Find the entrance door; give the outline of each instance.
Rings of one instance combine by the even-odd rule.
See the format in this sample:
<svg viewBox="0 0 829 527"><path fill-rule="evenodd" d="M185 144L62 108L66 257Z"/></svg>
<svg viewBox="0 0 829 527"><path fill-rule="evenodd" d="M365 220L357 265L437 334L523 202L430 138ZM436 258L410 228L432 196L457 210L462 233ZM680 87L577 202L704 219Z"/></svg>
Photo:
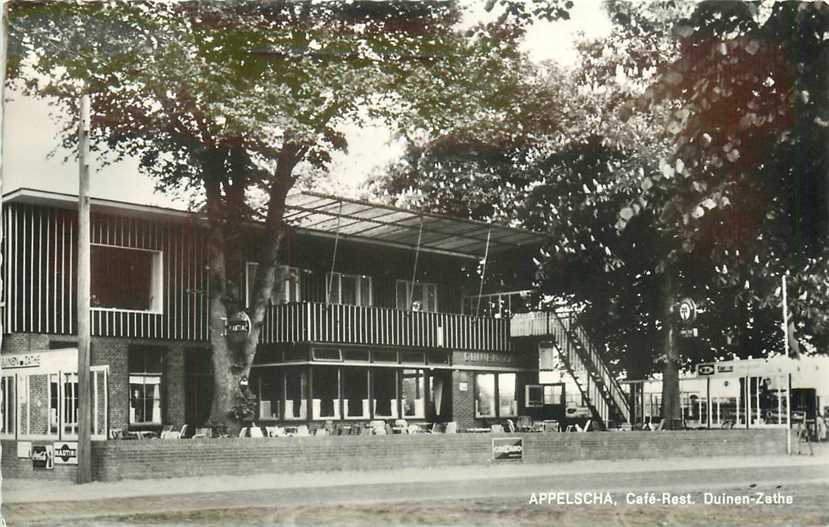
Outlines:
<svg viewBox="0 0 829 527"><path fill-rule="evenodd" d="M188 349L185 356L185 384L186 388L185 415L186 423L197 426L205 425L209 418L213 393L213 372L210 348Z"/></svg>

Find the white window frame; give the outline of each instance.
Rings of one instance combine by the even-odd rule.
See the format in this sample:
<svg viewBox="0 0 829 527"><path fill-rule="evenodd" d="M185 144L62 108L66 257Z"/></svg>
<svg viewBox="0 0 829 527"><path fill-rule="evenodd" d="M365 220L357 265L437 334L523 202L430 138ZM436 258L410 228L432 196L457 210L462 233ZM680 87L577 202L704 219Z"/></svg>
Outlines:
<svg viewBox="0 0 829 527"><path fill-rule="evenodd" d="M0 397L2 397L2 412L4 422L8 424L15 429L9 433L8 429L10 427L5 427L5 431L0 432L0 438L5 439L13 439L17 433L17 417L18 409L17 405L18 383L16 374L4 374L1 378L5 381L7 388L10 381L13 386L13 396L9 397L4 393L0 393ZM9 419L9 408L13 408L13 419Z"/></svg>
<svg viewBox="0 0 829 527"><path fill-rule="evenodd" d="M67 433L65 427L69 424L64 407L66 393L64 385L67 376L74 376L77 383L77 370L51 370L46 372L42 371L22 372L16 375L3 376L15 379L16 388L15 393L15 434L0 434L2 438L25 440L78 440L77 423L75 423L75 433ZM25 401L28 413L31 405L30 377L37 375L47 375L47 390L45 404L50 405L52 397L51 376L57 376L57 383L58 417L56 433L40 434L28 433L31 429L31 420L27 416L27 430L23 431L21 427L21 417L20 406ZM91 440L106 440L108 428L108 389L109 365L90 366L90 380L93 384L92 412L92 420L93 430L103 430L101 434L91 433ZM99 428L98 413L99 397L103 397L103 426ZM98 392L97 375L104 375L103 395ZM19 388L21 384L25 385L25 390L21 392ZM47 425L50 418L47 410Z"/></svg>
<svg viewBox="0 0 829 527"><path fill-rule="evenodd" d="M429 312L439 312L439 301L437 284L432 282L426 282L398 279L395 283L395 289L396 305L397 309L401 309L401 305L404 306L402 310L407 311L412 311L414 302L419 302L421 306L420 311ZM426 292L431 289L434 300L434 304L433 309L428 309L426 300L430 297ZM415 284L421 287L422 294L422 298L416 298L412 295ZM399 297L401 284L405 284L405 296L404 300Z"/></svg>
<svg viewBox="0 0 829 527"><path fill-rule="evenodd" d="M373 306L373 280L371 276L336 272L326 274L326 298L328 304L342 304L342 277L357 278L357 285L355 293L356 302L354 305L366 307ZM367 302L362 297L363 288L361 283L365 280L368 280L368 289L369 297ZM332 281L336 279L336 287L332 287ZM336 296L331 294L336 292Z"/></svg>
<svg viewBox="0 0 829 527"><path fill-rule="evenodd" d="M275 277L291 284L289 278L295 277L295 282L289 287L283 287L281 301L275 297L276 292L272 291L270 301L272 305L285 304L293 302L299 302L302 297L301 295L302 269L298 267L285 265L279 265L277 271L283 275ZM259 263L247 261L245 268L245 305L249 308L252 302L251 293Z"/></svg>
<svg viewBox="0 0 829 527"><path fill-rule="evenodd" d="M153 254L151 275L150 292L150 308L146 310L141 310L113 307L103 307L93 306L89 309L96 311L106 311L140 313L164 314L163 289L164 278L163 259L163 252L158 250L122 246L110 244L93 243L89 245L95 246L137 251L148 252Z"/></svg>

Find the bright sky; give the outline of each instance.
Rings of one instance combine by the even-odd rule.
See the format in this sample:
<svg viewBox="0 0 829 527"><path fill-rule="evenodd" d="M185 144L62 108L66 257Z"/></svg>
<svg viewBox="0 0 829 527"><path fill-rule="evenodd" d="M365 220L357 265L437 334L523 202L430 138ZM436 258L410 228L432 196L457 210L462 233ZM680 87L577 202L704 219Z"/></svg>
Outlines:
<svg viewBox="0 0 829 527"><path fill-rule="evenodd" d="M4 127L5 146L3 193L22 187L77 194L77 164L73 157L64 163L67 152L59 148L51 159L48 155L56 146L58 128L50 117L50 108L44 102L8 92ZM573 43L581 32L588 37L598 37L610 32L610 23L601 6L601 0L578 0L571 11L571 20L562 22L538 24L528 31L525 46L534 61L553 60L563 65L572 65L576 59ZM387 129L381 126L360 128L348 130L349 153L336 155L330 169L333 186L346 192L354 192L369 174L382 168L402 153L402 145L393 142ZM98 197L165 206L186 207L166 196L154 193L152 181L138 173L137 163L131 160L114 164L94 172L91 181L91 194ZM487 17L480 7L481 3L470 12L472 17Z"/></svg>

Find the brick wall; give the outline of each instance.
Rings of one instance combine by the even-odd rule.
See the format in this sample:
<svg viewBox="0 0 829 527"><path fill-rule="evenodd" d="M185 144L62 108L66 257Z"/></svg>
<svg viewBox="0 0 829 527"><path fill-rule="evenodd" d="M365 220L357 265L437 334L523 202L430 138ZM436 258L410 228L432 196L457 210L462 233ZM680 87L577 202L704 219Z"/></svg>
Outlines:
<svg viewBox="0 0 829 527"><path fill-rule="evenodd" d="M475 396L474 387L474 372L454 370L452 373L452 413L453 419L458 425L458 429L460 430L477 426L474 414L474 400ZM466 391L460 391L460 383L466 383Z"/></svg>
<svg viewBox="0 0 829 527"><path fill-rule="evenodd" d="M93 473L95 478L105 481L129 478L174 477L200 475L242 475L250 473L292 473L313 471L364 470L463 465L490 465L492 434L457 434L447 435L348 436L296 438L123 441L93 443ZM767 455L785 453L785 430L713 430L689 432L617 432L526 434L505 434L501 437L524 437L524 462L531 463L563 462L584 459L621 459L625 458L656 459L673 457Z"/></svg>

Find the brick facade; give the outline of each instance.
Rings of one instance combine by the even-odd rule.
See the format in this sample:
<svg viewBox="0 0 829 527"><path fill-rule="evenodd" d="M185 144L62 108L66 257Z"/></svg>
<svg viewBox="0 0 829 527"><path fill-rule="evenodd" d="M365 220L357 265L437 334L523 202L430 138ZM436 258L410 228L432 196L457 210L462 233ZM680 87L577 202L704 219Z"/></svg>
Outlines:
<svg viewBox="0 0 829 527"><path fill-rule="evenodd" d="M129 429L129 379L128 358L130 345L157 346L164 349L164 389L162 414L163 424L181 428L185 421L186 380L185 375L185 350L193 348L195 343L191 342L95 337L91 340L90 362L92 366L109 365L108 408L109 428ZM53 347L72 347L77 345L77 338L64 335L30 334L11 334L3 337L3 353L21 353L31 351L45 351ZM47 416L47 410L44 406L41 412L33 415L32 427L45 427ZM44 401L46 385L33 384L32 389L45 390L40 395Z"/></svg>

